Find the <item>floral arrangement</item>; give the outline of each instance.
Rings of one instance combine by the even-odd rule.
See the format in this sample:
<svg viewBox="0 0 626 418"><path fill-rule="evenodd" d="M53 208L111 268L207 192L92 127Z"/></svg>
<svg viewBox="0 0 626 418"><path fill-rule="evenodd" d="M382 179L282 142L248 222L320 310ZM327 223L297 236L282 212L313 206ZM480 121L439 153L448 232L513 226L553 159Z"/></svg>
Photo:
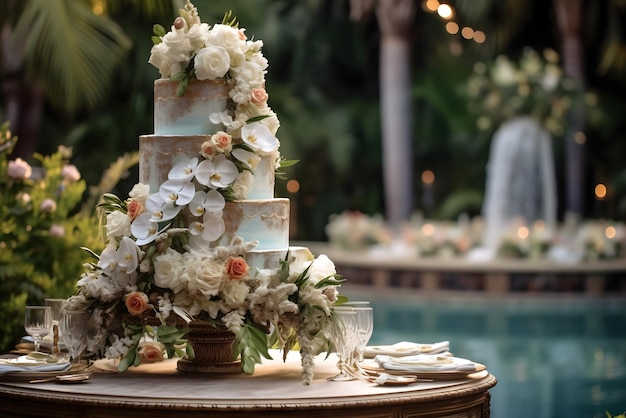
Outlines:
<svg viewBox="0 0 626 418"><path fill-rule="evenodd" d="M175 356L194 358L193 348L184 339L190 321L199 320L225 328L236 335L233 359L239 355L244 373L252 374L262 357L269 358L268 346L273 345L286 351L298 346L301 352L304 382L311 383L314 356L330 349L329 333L334 325L333 304L342 299L337 290L343 279L336 274L334 263L322 255L316 259L309 253L288 254L277 269L258 269L247 265L246 256L257 244L236 237L229 243L214 244L226 232L222 214L226 200L244 199L252 182L254 168L263 157L273 159L276 169L290 164L279 158L279 141L275 136L279 121L267 104L267 94L264 89L264 76L267 63L261 52L262 41L247 41L244 31L228 13L222 23L210 27L199 19L196 8L188 1L168 33L157 24L150 60L159 70L162 77L180 81L178 94L184 94L188 80L227 80L230 86L230 102L223 112L210 115L211 121L225 126L225 130L208 136L195 157L174 165L157 193L150 194L148 185L137 183L125 200L111 194L104 195L99 206L107 245L100 255L93 253L95 261L87 266L77 285L77 291L68 301L69 307L89 310L95 328L86 351L108 358L120 359L118 369ZM146 318L159 320L153 327Z"/></svg>
<svg viewBox="0 0 626 418"><path fill-rule="evenodd" d="M11 135L8 122L0 125L0 314L3 320L0 324L0 348L7 353L23 335L23 312L25 304L42 304L45 297L64 297L72 292L75 284L75 278L79 276L88 257L80 248L82 244L92 245L96 250L104 248L98 240L93 238L93 224L96 218L82 200L87 186L78 169L71 161L72 149L62 146L50 155L35 154L30 157L19 158L11 155L19 138Z"/></svg>
<svg viewBox="0 0 626 418"><path fill-rule="evenodd" d="M345 211L340 214L334 214L329 217L329 221L326 226L325 231L331 244L336 247L344 249L353 250L364 249L375 245L388 244L391 240L391 234L389 229L380 215L371 216L358 211Z"/></svg>
<svg viewBox="0 0 626 418"><path fill-rule="evenodd" d="M488 64L481 62L475 63L473 72L464 87L464 92L469 101L468 106L470 111L478 116L477 125L482 130L489 131L515 116L533 116L550 132L555 135L562 135L565 115L579 91L574 81L564 76L558 64L559 56L554 50L546 49L542 56L533 49L525 48L518 62L514 61L503 55L498 56L494 62Z"/></svg>

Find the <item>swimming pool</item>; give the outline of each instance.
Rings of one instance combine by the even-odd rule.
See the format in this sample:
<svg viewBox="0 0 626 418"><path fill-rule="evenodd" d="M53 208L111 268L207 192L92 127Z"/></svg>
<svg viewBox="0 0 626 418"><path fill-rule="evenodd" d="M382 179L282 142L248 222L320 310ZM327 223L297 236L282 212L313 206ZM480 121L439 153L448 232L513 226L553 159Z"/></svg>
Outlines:
<svg viewBox="0 0 626 418"><path fill-rule="evenodd" d="M370 300L374 310L375 327L370 343L374 345L406 341L429 343L448 340L454 355L485 364L499 382L491 391L491 417L496 418L582 418L605 417L605 410L615 415L626 411L626 299L606 299L592 300L579 297L487 297L474 294L426 295L408 289L379 291L369 288L344 286L341 292L354 300Z"/></svg>

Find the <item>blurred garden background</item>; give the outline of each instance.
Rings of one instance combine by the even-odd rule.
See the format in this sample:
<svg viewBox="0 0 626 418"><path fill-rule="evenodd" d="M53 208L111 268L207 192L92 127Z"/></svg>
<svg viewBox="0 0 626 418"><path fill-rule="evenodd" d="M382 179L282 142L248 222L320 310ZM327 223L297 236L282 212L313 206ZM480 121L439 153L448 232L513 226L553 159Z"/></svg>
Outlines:
<svg viewBox="0 0 626 418"><path fill-rule="evenodd" d="M325 229L331 215L349 211L385 217L391 201L385 195L383 144L383 123L381 115L381 81L386 62L381 57L383 40L398 39L407 47L409 142L403 157L410 161L402 217L408 212L443 221L480 215L491 139L499 124L485 119L469 105L468 84L479 62L487 68L501 55L515 61L531 48L542 56L547 49L571 64L564 71L575 79L578 94L570 97L574 114L563 112L564 128L552 133L559 220L572 211L583 218L623 221L626 214L626 147L624 110L626 102L626 2L622 0L459 0L443 2L414 0L398 33L390 33L382 9L398 10L407 0L228 0L194 0L204 22L220 22L225 12L231 9L250 38L262 39L270 65L267 77L268 102L280 118L281 154L300 163L285 170L286 180L277 180L276 196L291 198L293 209L292 240L327 241ZM66 297L88 257L81 246L98 251L98 222L94 210L99 196L108 190L124 196L138 179L136 161L139 135L153 133L153 82L160 74L148 62L153 24L169 27L184 2L168 0L6 0L0 3L0 122L7 122L1 138L0 269L0 312L3 318L14 317L21 319L0 332L0 347L7 350L20 334L23 304L42 302L44 297ZM37 175L24 179L7 175L9 165L21 157ZM58 210L41 213L47 198L54 198ZM80 177L63 170L68 164L75 167ZM440 5L449 5L452 15L442 15ZM606 193L597 194L597 185L604 185Z"/></svg>

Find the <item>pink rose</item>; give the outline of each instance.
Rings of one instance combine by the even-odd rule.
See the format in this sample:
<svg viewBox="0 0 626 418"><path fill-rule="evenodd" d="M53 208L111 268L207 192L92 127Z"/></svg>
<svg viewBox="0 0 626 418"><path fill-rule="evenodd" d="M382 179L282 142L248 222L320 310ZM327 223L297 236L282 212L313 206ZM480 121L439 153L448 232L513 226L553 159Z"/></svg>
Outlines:
<svg viewBox="0 0 626 418"><path fill-rule="evenodd" d="M254 88L251 92L251 103L257 106L260 106L267 102L268 98L268 95L265 89L261 88Z"/></svg>
<svg viewBox="0 0 626 418"><path fill-rule="evenodd" d="M56 211L57 206L56 202L53 199L47 198L42 201L42 202L40 206L40 209L44 212L50 213Z"/></svg>
<svg viewBox="0 0 626 418"><path fill-rule="evenodd" d="M71 182L75 182L79 180L81 177L81 175L79 171L75 165L65 165L62 169L61 174L62 178L67 181Z"/></svg>
<svg viewBox="0 0 626 418"><path fill-rule="evenodd" d="M16 179L26 179L30 177L32 173L32 169L30 165L25 161L20 158L15 159L17 160L12 160L8 162L8 168L7 173L9 177Z"/></svg>
<svg viewBox="0 0 626 418"><path fill-rule="evenodd" d="M127 208L129 217L133 220L136 219L139 215L145 212L145 207L135 199L133 199L128 202Z"/></svg>
<svg viewBox="0 0 626 418"><path fill-rule="evenodd" d="M217 149L223 152L230 152L232 148L232 137L227 132L219 131L213 135L212 134L211 140L212 144L214 144Z"/></svg>
<svg viewBox="0 0 626 418"><path fill-rule="evenodd" d="M49 231L50 236L61 237L61 238L65 236L65 230L63 226L61 225L54 224L50 226Z"/></svg>
<svg viewBox="0 0 626 418"><path fill-rule="evenodd" d="M247 276L249 269L249 267L246 262L242 257L230 257L226 264L226 273L229 277L229 278L234 280L241 279Z"/></svg>
<svg viewBox="0 0 626 418"><path fill-rule="evenodd" d="M126 297L125 302L126 307L128 311L131 315L139 316L144 312L150 307L149 302L148 296L142 292L137 291L129 293Z"/></svg>
<svg viewBox="0 0 626 418"><path fill-rule="evenodd" d="M205 141L201 146L201 150L200 152L203 157L212 161L217 154L218 153L216 145L211 141Z"/></svg>
<svg viewBox="0 0 626 418"><path fill-rule="evenodd" d="M163 345L158 342L146 341L140 344L138 352L141 358L141 363L152 363L159 362L163 360Z"/></svg>

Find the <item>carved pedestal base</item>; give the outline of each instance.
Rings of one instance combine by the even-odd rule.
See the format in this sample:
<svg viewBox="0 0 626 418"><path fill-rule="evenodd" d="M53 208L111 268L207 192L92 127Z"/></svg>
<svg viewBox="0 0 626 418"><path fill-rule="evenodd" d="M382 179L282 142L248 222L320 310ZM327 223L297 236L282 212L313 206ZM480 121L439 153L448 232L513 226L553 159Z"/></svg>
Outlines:
<svg viewBox="0 0 626 418"><path fill-rule="evenodd" d="M235 334L222 327L218 327L203 321L192 321L189 325L189 331L186 336L188 342L193 348L195 352L195 359L180 359L177 363L177 370L182 372L214 374L231 374L242 373L241 362L233 359L232 347L235 339Z"/></svg>

